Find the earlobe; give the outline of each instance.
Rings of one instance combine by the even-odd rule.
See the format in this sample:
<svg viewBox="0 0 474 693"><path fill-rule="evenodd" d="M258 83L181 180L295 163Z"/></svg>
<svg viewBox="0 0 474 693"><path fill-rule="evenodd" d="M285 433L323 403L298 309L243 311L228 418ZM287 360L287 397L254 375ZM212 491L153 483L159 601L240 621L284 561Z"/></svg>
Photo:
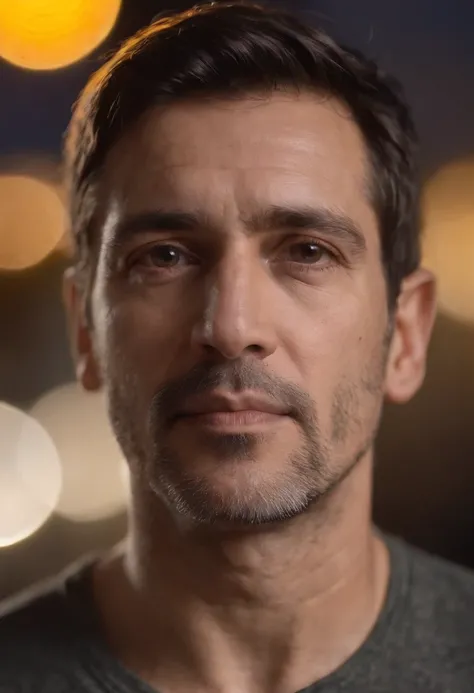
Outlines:
<svg viewBox="0 0 474 693"><path fill-rule="evenodd" d="M434 276L428 271L420 268L404 280L396 307L394 318L394 327L387 367L386 383L385 390L387 399L393 402L402 403L411 399L421 386L425 376L427 352L436 313L436 285Z"/></svg>
<svg viewBox="0 0 474 693"><path fill-rule="evenodd" d="M101 380L99 367L94 351L91 330L86 314L84 297L78 286L76 268L68 268L64 274L63 283L63 299L66 310L69 337L74 360L77 379L86 391L98 391L101 387Z"/></svg>
<svg viewBox="0 0 474 693"><path fill-rule="evenodd" d="M102 384L99 372L96 364L95 357L91 358L87 357L80 357L76 362L76 377L78 381L86 391L92 392L100 390Z"/></svg>

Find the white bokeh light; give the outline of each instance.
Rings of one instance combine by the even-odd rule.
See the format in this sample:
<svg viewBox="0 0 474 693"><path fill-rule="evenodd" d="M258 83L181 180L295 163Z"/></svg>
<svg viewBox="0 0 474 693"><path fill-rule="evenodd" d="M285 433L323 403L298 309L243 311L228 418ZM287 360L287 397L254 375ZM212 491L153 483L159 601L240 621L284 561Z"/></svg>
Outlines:
<svg viewBox="0 0 474 693"><path fill-rule="evenodd" d="M63 473L63 487L56 510L57 514L77 522L94 521L110 517L124 510L126 506L128 494L125 481L123 456L109 426L104 398L100 393L86 393L75 382L60 387L48 393L37 402L30 412L51 435L59 452Z"/></svg>
<svg viewBox="0 0 474 693"><path fill-rule="evenodd" d="M0 547L10 546L23 540L30 536L41 527L55 510L61 492L61 468L58 453L52 440L39 423L23 412L5 403L0 403Z"/></svg>

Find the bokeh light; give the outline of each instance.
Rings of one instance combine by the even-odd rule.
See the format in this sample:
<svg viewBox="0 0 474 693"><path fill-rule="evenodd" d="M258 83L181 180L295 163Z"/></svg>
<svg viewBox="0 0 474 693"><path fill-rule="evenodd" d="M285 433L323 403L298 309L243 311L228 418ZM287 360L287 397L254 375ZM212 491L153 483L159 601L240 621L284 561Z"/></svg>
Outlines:
<svg viewBox="0 0 474 693"><path fill-rule="evenodd" d="M474 159L454 162L440 170L426 185L424 196L425 231L424 252L424 263L437 274L439 285L439 301L441 309L454 317L463 321L474 321Z"/></svg>
<svg viewBox="0 0 474 693"><path fill-rule="evenodd" d="M52 440L39 423L21 411L4 403L0 404L0 547L6 547L23 540L31 535L45 523L55 509L61 491L61 467L57 451Z"/></svg>
<svg viewBox="0 0 474 693"><path fill-rule="evenodd" d="M21 270L36 264L45 258L58 244L65 232L65 208L57 190L51 183L26 175L14 174L12 175L0 175L0 269L9 270Z"/></svg>
<svg viewBox="0 0 474 693"><path fill-rule="evenodd" d="M17 66L40 70L56 69L70 64L85 56L104 40L114 26L121 4L120 0L1 0L0 5L0 56Z"/></svg>
<svg viewBox="0 0 474 693"><path fill-rule="evenodd" d="M128 495L125 480L123 456L109 426L104 398L101 394L85 393L75 382L60 387L48 393L33 406L31 413L51 435L59 452L63 473L63 487L56 510L57 514L77 522L94 521L110 517L124 510Z"/></svg>

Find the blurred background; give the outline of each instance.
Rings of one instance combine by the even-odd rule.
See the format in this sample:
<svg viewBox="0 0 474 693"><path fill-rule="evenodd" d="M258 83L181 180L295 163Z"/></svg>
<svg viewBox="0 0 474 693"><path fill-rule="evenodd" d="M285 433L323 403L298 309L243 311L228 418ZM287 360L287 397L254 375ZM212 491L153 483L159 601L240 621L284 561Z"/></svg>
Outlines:
<svg viewBox="0 0 474 693"><path fill-rule="evenodd" d="M89 76L114 47L162 11L187 8L193 3L151 0L0 0L0 599L58 570L79 556L113 545L126 532L127 475L125 465L108 427L101 396L82 394L74 383L61 298L61 277L69 259L60 164L62 140L74 101ZM426 384L411 404L386 409L377 449L375 517L379 525L430 551L474 568L474 88L474 3L470 0L305 0L290 0L285 4L374 58L403 82L414 110L422 142L422 162L425 185L425 261L440 277L440 308L431 349Z"/></svg>

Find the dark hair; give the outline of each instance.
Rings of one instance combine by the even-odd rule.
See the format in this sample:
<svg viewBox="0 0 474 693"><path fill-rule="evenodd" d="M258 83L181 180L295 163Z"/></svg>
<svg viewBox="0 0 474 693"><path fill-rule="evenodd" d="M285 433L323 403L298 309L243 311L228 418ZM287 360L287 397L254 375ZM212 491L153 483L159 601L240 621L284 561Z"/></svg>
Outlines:
<svg viewBox="0 0 474 693"><path fill-rule="evenodd" d="M364 137L371 166L371 193L380 228L383 263L387 280L389 305L394 306L404 277L416 269L420 260L419 192L415 129L399 84L360 54L339 45L321 30L306 24L288 13L247 3L212 2L156 21L125 42L115 55L90 79L75 108L67 136L66 165L70 197L71 221L79 267L85 268L94 238L96 203L94 190L106 155L126 130L151 106L175 101L181 98L212 96L236 96L279 89L313 90L338 98L348 106Z"/></svg>

